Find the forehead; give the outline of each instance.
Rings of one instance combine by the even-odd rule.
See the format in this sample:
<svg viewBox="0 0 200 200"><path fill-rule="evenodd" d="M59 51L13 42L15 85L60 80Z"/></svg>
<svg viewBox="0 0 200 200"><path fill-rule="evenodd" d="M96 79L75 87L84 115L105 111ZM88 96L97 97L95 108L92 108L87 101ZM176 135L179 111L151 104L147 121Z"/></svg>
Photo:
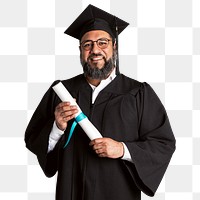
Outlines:
<svg viewBox="0 0 200 200"><path fill-rule="evenodd" d="M106 38L111 39L110 35L108 35L110 34L106 32L101 30L92 30L94 31L90 31L86 33L85 33L81 39L81 41L90 40L95 40L101 38Z"/></svg>

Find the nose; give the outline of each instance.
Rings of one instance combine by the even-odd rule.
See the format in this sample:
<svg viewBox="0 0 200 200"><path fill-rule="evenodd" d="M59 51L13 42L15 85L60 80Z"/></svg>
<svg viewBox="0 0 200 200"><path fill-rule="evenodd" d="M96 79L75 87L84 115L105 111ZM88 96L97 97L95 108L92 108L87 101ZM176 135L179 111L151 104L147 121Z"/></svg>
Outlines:
<svg viewBox="0 0 200 200"><path fill-rule="evenodd" d="M97 42L93 42L92 48L91 49L91 53L97 54L100 53L100 49L97 44Z"/></svg>

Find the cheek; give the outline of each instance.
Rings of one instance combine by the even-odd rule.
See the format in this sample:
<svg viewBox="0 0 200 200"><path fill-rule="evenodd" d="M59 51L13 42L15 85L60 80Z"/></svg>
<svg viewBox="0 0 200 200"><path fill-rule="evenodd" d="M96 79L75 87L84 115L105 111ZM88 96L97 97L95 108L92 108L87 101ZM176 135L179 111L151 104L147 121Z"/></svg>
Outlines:
<svg viewBox="0 0 200 200"><path fill-rule="evenodd" d="M113 54L113 50L108 50L110 51L106 51L105 54L107 57L107 59L110 59L111 58Z"/></svg>
<svg viewBox="0 0 200 200"><path fill-rule="evenodd" d="M89 56L88 52L82 52L81 55L81 59L85 61L87 61L88 56Z"/></svg>

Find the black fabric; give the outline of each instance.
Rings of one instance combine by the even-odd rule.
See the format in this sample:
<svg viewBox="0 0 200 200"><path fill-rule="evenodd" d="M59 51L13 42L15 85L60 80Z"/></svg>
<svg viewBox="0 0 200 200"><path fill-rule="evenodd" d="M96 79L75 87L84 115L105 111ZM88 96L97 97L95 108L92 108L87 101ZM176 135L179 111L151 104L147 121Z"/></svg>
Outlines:
<svg viewBox="0 0 200 200"><path fill-rule="evenodd" d="M65 31L64 33L65 33L75 38L80 40L85 33L92 30L102 30L107 32L111 34L112 37L115 37L116 28L115 17L117 21L118 30L118 34L120 34L128 25L128 23L115 16L104 11L92 5L89 5L77 18Z"/></svg>
<svg viewBox="0 0 200 200"><path fill-rule="evenodd" d="M87 32L94 30L101 30L105 31L110 34L111 38L112 36L113 41L115 41L115 37L113 31L110 26L108 22L102 19L97 18L93 18L95 19L92 19L83 26L79 37L81 39L83 35Z"/></svg>
<svg viewBox="0 0 200 200"><path fill-rule="evenodd" d="M92 90L82 74L71 79L62 81L62 82L76 100L82 110L101 133L105 137L109 137L115 140L123 142L127 145L131 155L133 163L119 159L99 158L93 151L89 145L90 140L79 126L77 126L69 144L64 150L63 147L67 139L71 125L73 120L69 122L67 129L57 144L53 151L47 154L48 143L48 139L54 120L54 111L55 107L60 101L51 86L44 96L30 121L25 134L25 140L27 148L37 155L40 164L46 176L51 177L58 172L56 193L56 200L141 200L141 191L150 196L153 196L157 189L168 165L175 148L175 139L172 132L166 112L162 104L153 90L147 83L141 83L137 81L120 74L106 87L100 92L94 104L91 103Z"/></svg>

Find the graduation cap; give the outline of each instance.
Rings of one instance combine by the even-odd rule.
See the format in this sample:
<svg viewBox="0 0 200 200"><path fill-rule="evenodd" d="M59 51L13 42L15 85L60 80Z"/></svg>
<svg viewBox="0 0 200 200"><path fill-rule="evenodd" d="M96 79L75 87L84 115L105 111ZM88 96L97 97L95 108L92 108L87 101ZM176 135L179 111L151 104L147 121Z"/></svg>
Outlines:
<svg viewBox="0 0 200 200"><path fill-rule="evenodd" d="M118 35L130 24L121 19L94 6L90 4L65 31L64 33L69 35L79 40L81 40L82 36L87 32L94 30L102 30L110 34L110 36L114 39L116 39L116 43L117 47L118 48ZM116 65L116 73L119 74L119 63L118 56L119 55L117 55ZM117 54L119 53L117 48Z"/></svg>

